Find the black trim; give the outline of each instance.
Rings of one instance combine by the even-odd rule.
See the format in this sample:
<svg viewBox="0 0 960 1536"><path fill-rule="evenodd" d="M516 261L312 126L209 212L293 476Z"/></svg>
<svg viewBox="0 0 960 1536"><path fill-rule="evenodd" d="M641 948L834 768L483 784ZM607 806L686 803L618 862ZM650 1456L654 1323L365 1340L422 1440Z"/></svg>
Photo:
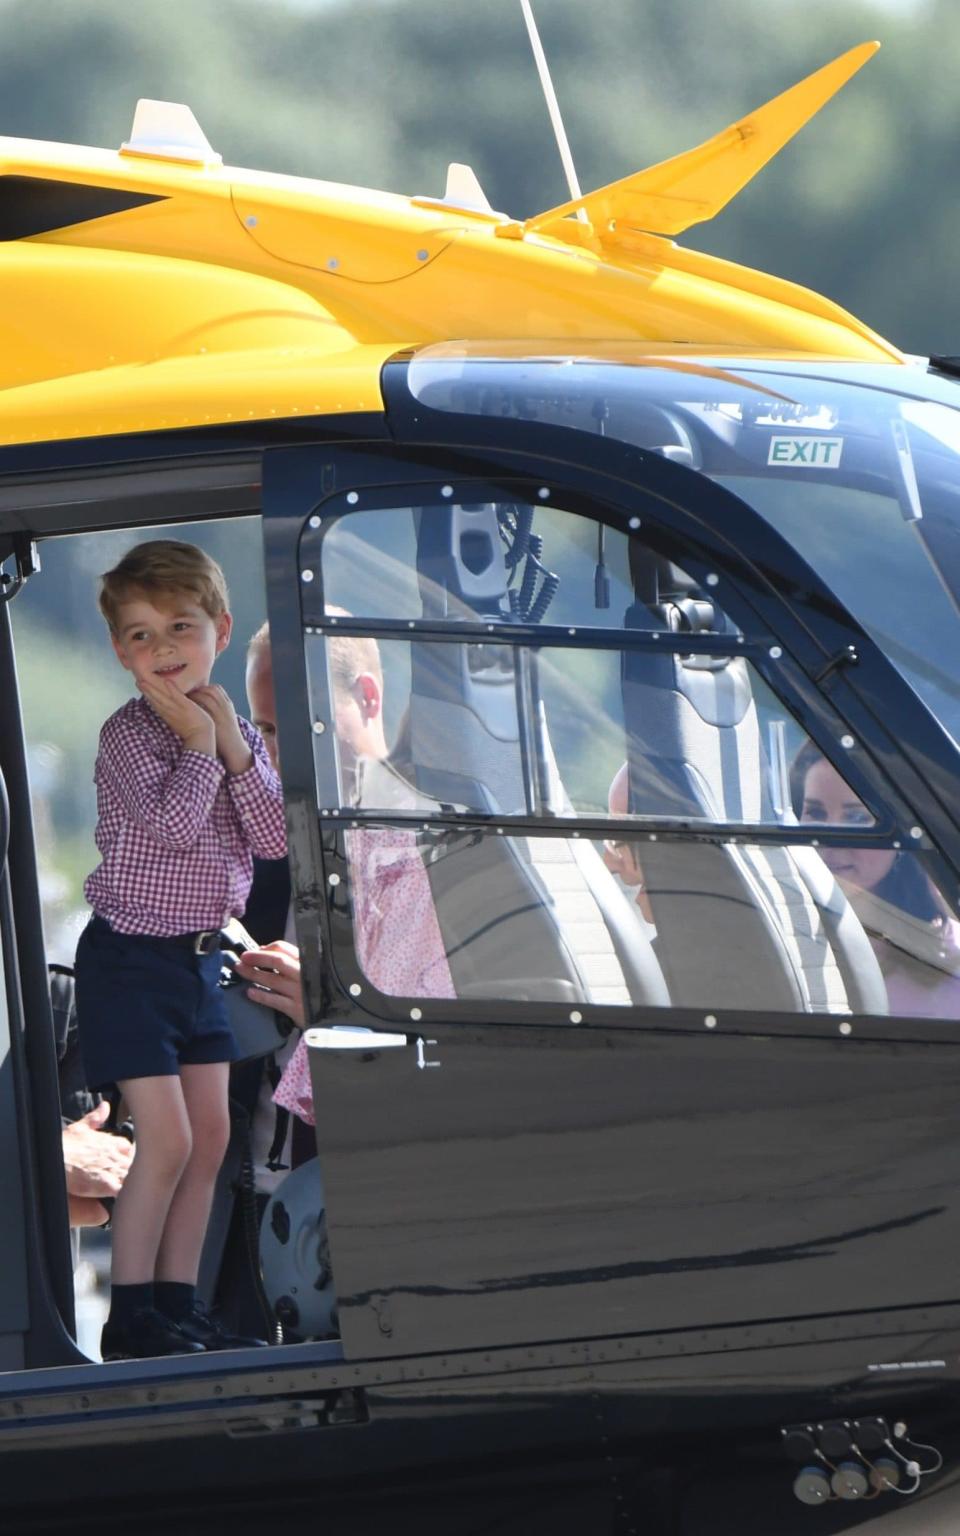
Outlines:
<svg viewBox="0 0 960 1536"><path fill-rule="evenodd" d="M167 199L166 195L137 193L111 187L16 175L0 175L0 241L15 241L95 220Z"/></svg>
<svg viewBox="0 0 960 1536"><path fill-rule="evenodd" d="M0 446L0 484L15 475L24 475L36 480L93 468L108 470L138 464L143 466L170 465L228 454L258 455L267 448L348 441L378 441L390 438L383 410L311 417L216 424L179 429L65 439ZM7 526L0 516L0 532Z"/></svg>
<svg viewBox="0 0 960 1536"><path fill-rule="evenodd" d="M0 447L0 561L9 551L13 534L38 538L117 527L151 526L260 512L261 453L268 447L386 438L387 431L382 412L311 419L294 422L261 422L102 438Z"/></svg>
<svg viewBox="0 0 960 1536"><path fill-rule="evenodd" d="M956 377L960 377L960 356L946 355L931 355L929 361L932 368L938 371Z"/></svg>
<svg viewBox="0 0 960 1536"><path fill-rule="evenodd" d="M69 1334L75 1330L72 1260L59 1111L58 1067L48 981L32 820L27 809L31 803L9 607L0 607L0 696L4 701L4 729L0 736L0 767L16 814L11 817L8 866L0 895L0 925L8 982L11 1044L17 1093L31 1299L30 1330L24 1341L26 1365L70 1364L82 1358Z"/></svg>

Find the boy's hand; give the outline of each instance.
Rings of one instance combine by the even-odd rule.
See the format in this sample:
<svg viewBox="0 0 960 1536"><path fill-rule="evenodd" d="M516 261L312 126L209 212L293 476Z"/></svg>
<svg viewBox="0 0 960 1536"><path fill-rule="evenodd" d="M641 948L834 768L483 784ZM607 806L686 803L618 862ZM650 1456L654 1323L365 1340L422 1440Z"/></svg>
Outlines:
<svg viewBox="0 0 960 1536"><path fill-rule="evenodd" d="M159 715L183 742L185 748L213 756L217 754L214 724L207 713L178 689L172 680L142 678L137 681L137 686Z"/></svg>
<svg viewBox="0 0 960 1536"><path fill-rule="evenodd" d="M187 697L208 715L214 726L216 752L230 774L240 774L247 771L253 764L253 754L240 731L234 706L224 689L218 685L210 684L192 690Z"/></svg>

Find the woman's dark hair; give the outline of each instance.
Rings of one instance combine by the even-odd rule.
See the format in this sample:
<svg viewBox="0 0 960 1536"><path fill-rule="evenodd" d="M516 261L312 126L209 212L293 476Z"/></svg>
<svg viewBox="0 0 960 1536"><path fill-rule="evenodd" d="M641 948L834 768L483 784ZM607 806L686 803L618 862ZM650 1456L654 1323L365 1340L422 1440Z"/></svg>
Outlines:
<svg viewBox="0 0 960 1536"><path fill-rule="evenodd" d="M802 820L802 813L805 796L806 782L809 771L819 762L824 760L824 754L814 742L808 739L795 755L792 761L789 772L789 785L790 797L794 813L798 821Z"/></svg>
<svg viewBox="0 0 960 1536"><path fill-rule="evenodd" d="M914 854L899 852L886 875L872 890L873 895L920 921L931 922L944 921L947 915L928 877ZM789 780L791 802L798 821L802 820L806 781L810 771L818 762L827 760L814 742L808 740L796 754L790 767Z"/></svg>

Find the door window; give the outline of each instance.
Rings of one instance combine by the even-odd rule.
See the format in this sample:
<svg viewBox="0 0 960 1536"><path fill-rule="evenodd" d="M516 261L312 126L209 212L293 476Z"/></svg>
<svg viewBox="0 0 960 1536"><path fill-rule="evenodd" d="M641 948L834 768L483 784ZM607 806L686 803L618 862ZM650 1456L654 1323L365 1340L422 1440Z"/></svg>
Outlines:
<svg viewBox="0 0 960 1536"><path fill-rule="evenodd" d="M960 1014L960 931L919 850L901 848L888 812L870 804L807 733L776 687L780 648L734 620L708 572L700 579L663 547L580 514L528 500L457 502L448 486L412 505L351 510L348 495L329 519L314 518L300 548L307 669L315 736L318 808L338 826L354 926L352 990L402 998L489 999L556 1004L558 1020L579 1023L583 1005L956 1017ZM850 741L836 726L837 757Z"/></svg>

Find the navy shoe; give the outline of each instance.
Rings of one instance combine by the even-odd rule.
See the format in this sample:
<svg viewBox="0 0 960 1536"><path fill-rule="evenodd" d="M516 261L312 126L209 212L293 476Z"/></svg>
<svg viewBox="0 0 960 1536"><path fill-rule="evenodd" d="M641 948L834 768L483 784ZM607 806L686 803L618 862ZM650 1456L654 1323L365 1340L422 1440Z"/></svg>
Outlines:
<svg viewBox="0 0 960 1536"><path fill-rule="evenodd" d="M203 1353L203 1344L186 1335L177 1324L153 1307L135 1309L123 1326L107 1321L103 1329L101 1339L101 1357L104 1362L126 1359L143 1359L164 1356Z"/></svg>
<svg viewBox="0 0 960 1536"><path fill-rule="evenodd" d="M216 1351L263 1347L267 1347L267 1341L261 1338L231 1334L217 1321L212 1317L203 1303L196 1300L189 1311L174 1324L184 1337L208 1351Z"/></svg>

